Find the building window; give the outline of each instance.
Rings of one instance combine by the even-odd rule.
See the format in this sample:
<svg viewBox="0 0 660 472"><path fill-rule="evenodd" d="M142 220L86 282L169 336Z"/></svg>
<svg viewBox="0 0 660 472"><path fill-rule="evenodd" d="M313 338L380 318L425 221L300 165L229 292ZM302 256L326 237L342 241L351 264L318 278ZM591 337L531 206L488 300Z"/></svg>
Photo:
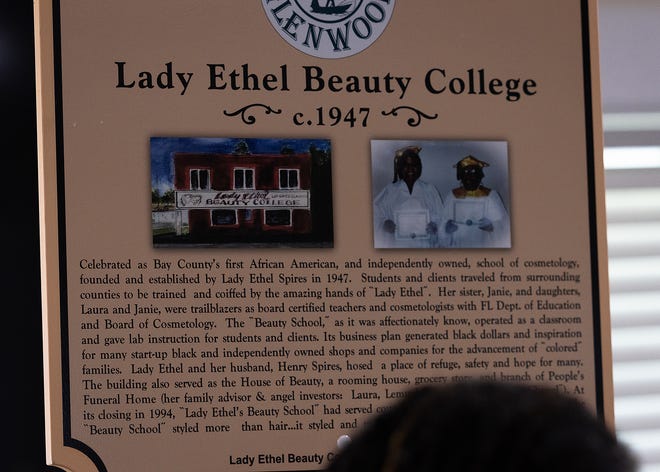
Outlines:
<svg viewBox="0 0 660 472"><path fill-rule="evenodd" d="M208 169L191 169L190 174L190 190L210 190L210 173Z"/></svg>
<svg viewBox="0 0 660 472"><path fill-rule="evenodd" d="M291 226L291 210L269 210L265 211L265 224L272 226Z"/></svg>
<svg viewBox="0 0 660 472"><path fill-rule="evenodd" d="M299 169L279 169L279 189L296 189L300 188L299 181Z"/></svg>
<svg viewBox="0 0 660 472"><path fill-rule="evenodd" d="M229 225L237 225L237 218L236 211L234 210L218 209L220 210L213 210L211 216L212 224L216 226Z"/></svg>
<svg viewBox="0 0 660 472"><path fill-rule="evenodd" d="M244 168L235 168L234 171L234 189L255 189L254 174L254 169Z"/></svg>

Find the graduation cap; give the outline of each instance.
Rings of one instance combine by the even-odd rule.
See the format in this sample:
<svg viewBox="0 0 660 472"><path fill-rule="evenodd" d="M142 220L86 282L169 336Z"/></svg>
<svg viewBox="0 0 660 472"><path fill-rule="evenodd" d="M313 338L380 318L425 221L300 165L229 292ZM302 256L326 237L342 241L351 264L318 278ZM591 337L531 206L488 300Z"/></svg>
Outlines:
<svg viewBox="0 0 660 472"><path fill-rule="evenodd" d="M481 168L491 165L486 162L482 161L471 155L468 155L452 166L455 168L462 168L470 166L477 166Z"/></svg>

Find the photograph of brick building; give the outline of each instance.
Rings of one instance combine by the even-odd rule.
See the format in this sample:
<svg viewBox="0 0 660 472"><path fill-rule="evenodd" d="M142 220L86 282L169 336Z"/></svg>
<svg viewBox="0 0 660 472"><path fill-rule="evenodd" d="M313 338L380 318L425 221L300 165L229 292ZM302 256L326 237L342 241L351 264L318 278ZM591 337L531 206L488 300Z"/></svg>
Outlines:
<svg viewBox="0 0 660 472"><path fill-rule="evenodd" d="M332 210L331 157L329 140L186 138L151 138L152 191L152 230L154 247L186 246L331 247L333 240Z"/></svg>

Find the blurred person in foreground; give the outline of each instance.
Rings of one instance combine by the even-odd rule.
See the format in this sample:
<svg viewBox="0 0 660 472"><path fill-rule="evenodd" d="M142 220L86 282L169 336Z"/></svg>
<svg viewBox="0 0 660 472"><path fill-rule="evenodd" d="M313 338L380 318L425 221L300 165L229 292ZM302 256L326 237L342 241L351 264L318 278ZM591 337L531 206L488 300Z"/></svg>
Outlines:
<svg viewBox="0 0 660 472"><path fill-rule="evenodd" d="M326 469L331 472L432 472L472 472L491 471L516 472L632 472L638 469L635 458L597 416L578 400L548 388L528 385L474 381L437 386L425 386L412 390L385 412L375 417L341 449Z"/></svg>

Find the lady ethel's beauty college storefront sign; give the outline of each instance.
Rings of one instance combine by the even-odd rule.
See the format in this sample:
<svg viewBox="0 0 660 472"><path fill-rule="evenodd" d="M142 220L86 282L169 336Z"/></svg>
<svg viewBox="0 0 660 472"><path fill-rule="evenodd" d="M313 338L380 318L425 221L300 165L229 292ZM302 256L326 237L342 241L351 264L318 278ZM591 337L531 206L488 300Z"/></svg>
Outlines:
<svg viewBox="0 0 660 472"><path fill-rule="evenodd" d="M262 192L237 192L209 192L205 193L201 192L189 193L183 192L177 195L178 208L184 209L189 208L275 208L279 207L288 208L309 208L309 200L308 191L284 191L274 192L270 191Z"/></svg>
<svg viewBox="0 0 660 472"><path fill-rule="evenodd" d="M332 460L339 443L415 386L477 378L545 384L577 396L607 420L611 421L611 379L604 229L594 1L470 1L325 0L80 2L38 0L35 5L38 52L42 237L48 461L74 471L276 471L321 470Z"/></svg>

